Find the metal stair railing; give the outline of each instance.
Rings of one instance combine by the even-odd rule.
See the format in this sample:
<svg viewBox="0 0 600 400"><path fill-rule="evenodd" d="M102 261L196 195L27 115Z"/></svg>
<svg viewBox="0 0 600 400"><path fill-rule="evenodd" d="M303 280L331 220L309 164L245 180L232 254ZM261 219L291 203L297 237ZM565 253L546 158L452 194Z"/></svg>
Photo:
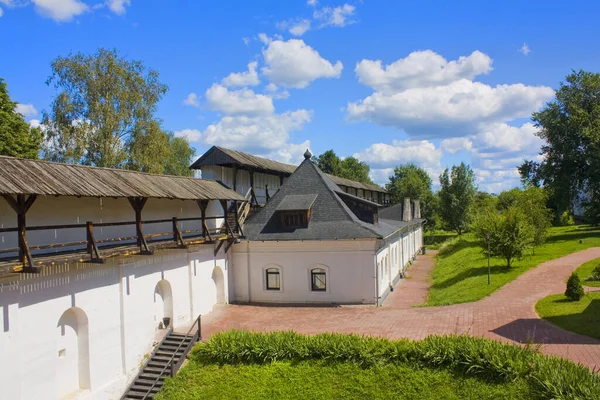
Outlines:
<svg viewBox="0 0 600 400"><path fill-rule="evenodd" d="M184 358L183 354L176 363L174 360L185 341L189 336L195 325L197 325L197 330L195 334L191 335L192 339L190 343L186 346L191 347L195 343L201 339L201 315L199 315L194 322L171 357L152 385L144 396L142 400L146 400L156 386L160 379L164 376L168 368L170 368L169 375L173 377L183 362Z"/></svg>

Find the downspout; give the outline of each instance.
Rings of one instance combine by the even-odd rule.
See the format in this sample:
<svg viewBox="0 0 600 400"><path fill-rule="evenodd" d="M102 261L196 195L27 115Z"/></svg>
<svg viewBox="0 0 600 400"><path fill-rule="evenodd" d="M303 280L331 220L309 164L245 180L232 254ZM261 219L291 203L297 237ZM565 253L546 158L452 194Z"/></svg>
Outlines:
<svg viewBox="0 0 600 400"><path fill-rule="evenodd" d="M250 269L251 271L250 258L250 242L248 239L247 244L247 277L248 297L248 303L252 302L251 301L251 276Z"/></svg>

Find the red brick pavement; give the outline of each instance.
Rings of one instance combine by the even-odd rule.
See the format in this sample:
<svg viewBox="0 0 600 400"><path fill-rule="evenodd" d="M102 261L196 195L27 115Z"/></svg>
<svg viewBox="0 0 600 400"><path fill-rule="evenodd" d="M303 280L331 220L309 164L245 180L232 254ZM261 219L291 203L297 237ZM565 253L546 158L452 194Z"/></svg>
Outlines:
<svg viewBox="0 0 600 400"><path fill-rule="evenodd" d="M353 333L391 338L421 339L431 334L469 334L507 342L525 343L529 337L541 345L542 352L561 356L590 367L600 368L600 341L566 331L542 320L537 315L534 308L538 300L551 294L563 292L566 278L576 267L589 260L600 257L600 248L592 248L544 263L520 276L488 297L476 302L448 306L411 308L425 301L430 273L434 262L431 254L420 256L409 272L410 279L402 280L386 300L383 307L361 306L317 307L295 307L240 305L229 305L217 306L214 311L203 318L203 335L205 339L213 333L234 328L255 331L293 330L301 333L312 334L323 332Z"/></svg>

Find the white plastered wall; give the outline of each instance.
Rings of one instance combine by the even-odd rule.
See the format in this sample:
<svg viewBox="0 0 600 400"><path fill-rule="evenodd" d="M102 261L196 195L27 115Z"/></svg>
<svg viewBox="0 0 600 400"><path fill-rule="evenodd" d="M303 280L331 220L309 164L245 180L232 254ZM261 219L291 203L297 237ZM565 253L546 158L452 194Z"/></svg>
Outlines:
<svg viewBox="0 0 600 400"><path fill-rule="evenodd" d="M197 315L209 312L217 301L228 302L228 261L222 250L215 258L213 245L202 245L188 250L164 250L149 256L120 257L111 259L104 264L68 264L45 267L40 275L26 274L4 278L0 283L0 351L1 356L0 371L0 399L56 399L69 395L73 387L73 373L61 375L59 367L71 364L70 356L79 363L88 364L89 381L74 399L119 399L129 381L135 376L146 354L151 352L158 324L155 318L155 288L162 279L170 285L172 296L173 323L175 327L188 326ZM84 314L87 321L88 354L83 361L77 357L77 344L71 328L60 318L70 309Z"/></svg>
<svg viewBox="0 0 600 400"><path fill-rule="evenodd" d="M243 302L288 303L357 303L372 304L376 303L375 254L376 240L340 240L333 241L243 242L233 246L232 264L233 296L232 301ZM327 290L323 292L311 292L310 270L313 268L324 268L327 272ZM270 267L280 268L281 276L281 291L265 290L265 269Z"/></svg>

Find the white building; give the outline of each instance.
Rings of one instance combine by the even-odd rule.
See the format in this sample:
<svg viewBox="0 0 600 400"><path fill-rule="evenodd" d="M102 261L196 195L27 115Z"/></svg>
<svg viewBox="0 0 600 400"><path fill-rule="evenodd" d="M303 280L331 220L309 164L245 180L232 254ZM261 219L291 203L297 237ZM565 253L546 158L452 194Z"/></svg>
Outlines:
<svg viewBox="0 0 600 400"><path fill-rule="evenodd" d="M264 160L256 157L234 165L209 165L210 156L230 157L229 153L212 149L201 167L204 177L224 178L237 192L215 181L0 157L0 207L0 355L0 399L119 399L159 340L165 323L176 328L189 326L198 315L210 312L215 304L232 302L380 304L422 246L421 228L418 201L412 211L409 203L380 210L377 201L387 202L387 192L375 185L366 185L325 175L309 159L273 179L273 170L286 164L275 163L265 170ZM248 209L245 197L237 193L250 194L255 213L243 224ZM244 170L250 162L262 162L259 166Z"/></svg>
<svg viewBox="0 0 600 400"><path fill-rule="evenodd" d="M311 156L307 151L304 161L292 174L265 206L256 212L244 225L245 242L233 245L233 259L230 278L233 285L233 300L237 302L292 303L380 304L422 246L422 221L418 212L414 219L408 198L403 219L393 218L396 207L388 212L390 219L380 218L378 204L346 192L337 185L310 160Z"/></svg>

